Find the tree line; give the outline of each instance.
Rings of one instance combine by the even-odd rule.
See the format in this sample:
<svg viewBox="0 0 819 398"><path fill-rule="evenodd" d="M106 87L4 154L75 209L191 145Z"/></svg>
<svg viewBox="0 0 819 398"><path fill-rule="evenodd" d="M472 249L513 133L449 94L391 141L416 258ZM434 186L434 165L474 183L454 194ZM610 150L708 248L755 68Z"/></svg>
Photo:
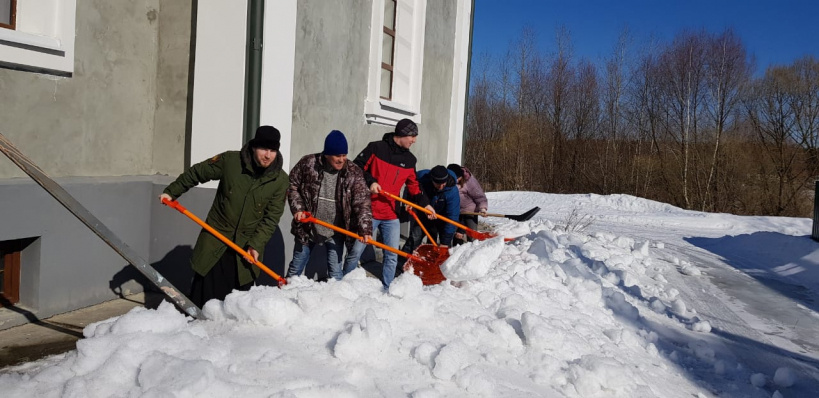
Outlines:
<svg viewBox="0 0 819 398"><path fill-rule="evenodd" d="M526 29L500 60L484 56L473 62L466 128L465 163L489 190L525 190L558 193L630 194L694 210L752 215L810 216L813 206L814 181L819 177L819 61L808 55L788 65L771 66L755 77L755 62L740 38L730 29L717 33L684 30L667 43L654 42L633 53L628 32L621 34L609 57L598 63L573 57L570 37L565 28L558 29L553 53L540 52L533 30Z"/></svg>

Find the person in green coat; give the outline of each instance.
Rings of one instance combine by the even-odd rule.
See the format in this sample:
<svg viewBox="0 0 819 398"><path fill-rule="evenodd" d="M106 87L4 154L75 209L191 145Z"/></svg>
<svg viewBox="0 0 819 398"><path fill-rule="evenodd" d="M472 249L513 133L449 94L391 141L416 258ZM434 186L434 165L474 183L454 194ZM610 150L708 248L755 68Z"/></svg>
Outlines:
<svg viewBox="0 0 819 398"><path fill-rule="evenodd" d="M280 145L280 132L272 126L260 126L255 133L255 137L239 151L228 151L190 167L165 189L159 199L174 200L198 184L213 180L219 180L216 195L205 222L244 249L257 260L263 257L265 247L275 231L283 211L289 181L288 176L282 168L283 158L278 152ZM190 262L194 272L190 295L191 300L201 308L209 299L223 300L233 290L250 290L261 269L249 263L210 233L203 229L198 236Z"/></svg>

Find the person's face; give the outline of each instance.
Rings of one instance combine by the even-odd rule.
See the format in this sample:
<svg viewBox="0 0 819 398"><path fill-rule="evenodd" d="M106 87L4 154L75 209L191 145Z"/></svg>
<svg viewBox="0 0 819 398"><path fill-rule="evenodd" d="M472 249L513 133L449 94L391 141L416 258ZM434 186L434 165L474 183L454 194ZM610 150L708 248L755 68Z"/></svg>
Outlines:
<svg viewBox="0 0 819 398"><path fill-rule="evenodd" d="M337 170L341 170L344 166L346 164L347 156L345 153L340 155L324 155L326 160L329 165L333 167L333 169Z"/></svg>
<svg viewBox="0 0 819 398"><path fill-rule="evenodd" d="M278 151L266 148L258 147L254 149L254 157L257 165L263 168L267 168L272 164L275 159Z"/></svg>
<svg viewBox="0 0 819 398"><path fill-rule="evenodd" d="M417 136L395 136L395 141L398 146L406 149L410 149L411 146L416 142Z"/></svg>
<svg viewBox="0 0 819 398"><path fill-rule="evenodd" d="M433 185L437 191L442 191L446 186L446 181L439 183L433 182Z"/></svg>

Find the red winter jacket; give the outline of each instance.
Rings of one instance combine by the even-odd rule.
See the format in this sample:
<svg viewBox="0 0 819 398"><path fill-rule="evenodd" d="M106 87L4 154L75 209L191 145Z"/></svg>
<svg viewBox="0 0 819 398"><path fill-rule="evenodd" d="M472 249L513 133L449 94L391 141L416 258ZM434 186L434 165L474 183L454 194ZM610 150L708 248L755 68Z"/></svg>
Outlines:
<svg viewBox="0 0 819 398"><path fill-rule="evenodd" d="M400 195L401 188L406 184L410 199L417 204L424 207L429 204L428 200L420 190L415 171L416 159L409 150L399 146L393 141L394 133L388 133L383 136L382 140L369 143L365 149L353 161L364 170L364 176L368 187L377 182L383 190L395 195ZM373 218L380 220L389 220L398 219L395 201L380 194L373 194L371 197Z"/></svg>

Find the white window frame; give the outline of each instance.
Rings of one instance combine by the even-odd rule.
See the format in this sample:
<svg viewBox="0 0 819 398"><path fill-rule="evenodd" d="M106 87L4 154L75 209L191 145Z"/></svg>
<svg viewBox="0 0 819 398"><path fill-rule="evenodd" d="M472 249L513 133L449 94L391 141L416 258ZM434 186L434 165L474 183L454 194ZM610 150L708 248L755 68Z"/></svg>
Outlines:
<svg viewBox="0 0 819 398"><path fill-rule="evenodd" d="M403 118L408 118L417 123L421 123L421 114L420 110L421 100L422 74L427 0L397 0L396 9L396 34L394 51L392 100L380 99L382 45L384 20L384 0L374 0L371 24L371 36L367 94L364 111L366 122L387 125L394 125Z"/></svg>
<svg viewBox="0 0 819 398"><path fill-rule="evenodd" d="M61 75L71 75L74 70L74 55L76 12L76 0L38 0L36 1L17 1L16 20L15 30L0 28L0 65L14 68Z"/></svg>

